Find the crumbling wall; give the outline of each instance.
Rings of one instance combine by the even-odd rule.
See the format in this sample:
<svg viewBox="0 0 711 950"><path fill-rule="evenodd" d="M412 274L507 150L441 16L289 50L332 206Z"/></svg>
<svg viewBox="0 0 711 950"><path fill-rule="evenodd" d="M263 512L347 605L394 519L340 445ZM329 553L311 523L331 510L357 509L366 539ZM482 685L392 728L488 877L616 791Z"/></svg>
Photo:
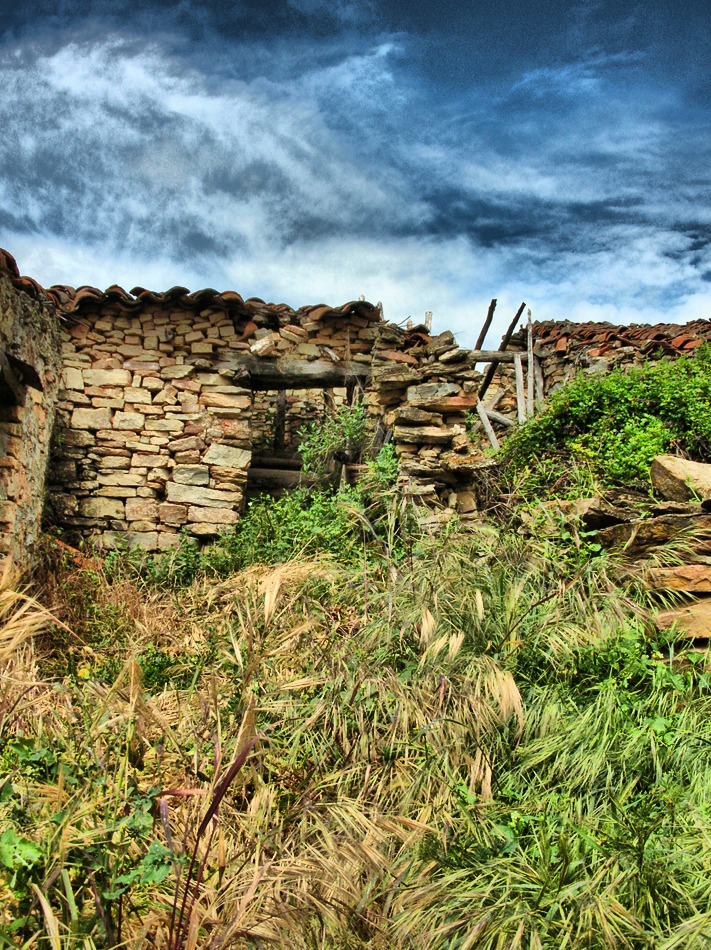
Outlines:
<svg viewBox="0 0 711 950"><path fill-rule="evenodd" d="M19 568L26 567L39 533L44 496L45 475L60 374L58 319L53 304L28 281L23 289L19 274L5 263L0 252L0 563L9 555Z"/></svg>

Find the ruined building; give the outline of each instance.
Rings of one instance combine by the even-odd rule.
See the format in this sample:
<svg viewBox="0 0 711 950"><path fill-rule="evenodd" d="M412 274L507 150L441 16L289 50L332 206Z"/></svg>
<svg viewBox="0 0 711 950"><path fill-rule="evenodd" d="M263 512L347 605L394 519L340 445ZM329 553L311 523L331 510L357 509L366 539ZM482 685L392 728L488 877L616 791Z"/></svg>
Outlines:
<svg viewBox="0 0 711 950"><path fill-rule="evenodd" d="M322 305L298 309L207 289L193 293L180 286L159 294L144 289L44 287L20 275L13 257L0 249L0 558L9 552L17 559L33 547L43 513L74 546L89 539L105 549L120 541L159 551L177 544L182 530L207 541L238 520L247 494L280 479L278 470L293 471L298 429L333 406L363 400L378 439L392 439L397 450L401 486L414 497L468 514L476 507L470 484L482 459L480 442L467 433L467 413L486 415L477 405L484 370L498 357L486 399L487 418L504 427L516 423L516 377L528 363L525 333L514 336L505 354L461 349L448 331L433 337L424 325L405 329L383 320L380 308L361 300L335 308ZM580 369L604 369L611 360L634 361L662 352L683 352L711 337L711 322L701 320L688 326L614 327L604 324L542 324L533 326L535 401L539 406L549 389Z"/></svg>

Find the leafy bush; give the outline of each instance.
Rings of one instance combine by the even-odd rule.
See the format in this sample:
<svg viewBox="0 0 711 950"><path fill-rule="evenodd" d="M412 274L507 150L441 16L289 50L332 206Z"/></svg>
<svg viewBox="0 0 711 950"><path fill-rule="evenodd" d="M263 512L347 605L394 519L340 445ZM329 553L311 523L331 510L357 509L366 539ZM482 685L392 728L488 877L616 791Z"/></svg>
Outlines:
<svg viewBox="0 0 711 950"><path fill-rule="evenodd" d="M300 440L299 451L302 457L304 471L322 477L330 472L334 461L342 463L359 461L364 454L368 441L368 422L365 408L362 404L354 406L342 406L332 412L328 412L322 420L309 423L301 428L299 434Z"/></svg>
<svg viewBox="0 0 711 950"><path fill-rule="evenodd" d="M711 459L711 348L703 347L692 357L652 362L628 371L618 368L603 376L582 374L552 395L547 409L513 433L502 448L500 456L507 464L509 473L518 474L547 461L553 463L546 474L548 486L559 480L564 488L568 485L567 475L572 463L590 467L603 487L624 485L632 487L648 485L650 464L655 455L677 450L703 461Z"/></svg>

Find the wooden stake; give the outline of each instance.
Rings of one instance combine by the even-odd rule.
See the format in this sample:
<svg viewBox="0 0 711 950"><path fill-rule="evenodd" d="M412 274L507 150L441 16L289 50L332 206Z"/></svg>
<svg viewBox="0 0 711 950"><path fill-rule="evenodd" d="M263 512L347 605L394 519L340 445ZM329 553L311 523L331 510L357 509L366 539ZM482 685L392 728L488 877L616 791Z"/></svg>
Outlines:
<svg viewBox="0 0 711 950"><path fill-rule="evenodd" d="M511 338L526 305L522 303L502 339L499 350L505 350ZM482 399L490 385L497 368L499 362L492 362L487 371L478 393L479 399Z"/></svg>
<svg viewBox="0 0 711 950"><path fill-rule="evenodd" d="M493 318L494 313L497 303L497 299L495 298L491 300L491 301L485 321L474 348L476 350L480 350L482 347Z"/></svg>
<svg viewBox="0 0 711 950"><path fill-rule="evenodd" d="M519 425L526 421L526 408L524 390L524 383L523 368L521 354L516 353L514 357L515 374L516 382L516 392L518 419Z"/></svg>
<svg viewBox="0 0 711 950"><path fill-rule="evenodd" d="M485 409L480 401L478 401L476 406L478 414L490 443L495 450L499 449L499 443L490 422Z"/></svg>
<svg viewBox="0 0 711 950"><path fill-rule="evenodd" d="M540 360L534 356L534 372L536 396L537 407L541 410L545 407L544 382L542 367Z"/></svg>
<svg viewBox="0 0 711 950"><path fill-rule="evenodd" d="M527 350L528 356L527 379L527 401L526 412L527 418L532 418L534 414L534 373L533 348L532 321L531 309L528 307L527 316Z"/></svg>

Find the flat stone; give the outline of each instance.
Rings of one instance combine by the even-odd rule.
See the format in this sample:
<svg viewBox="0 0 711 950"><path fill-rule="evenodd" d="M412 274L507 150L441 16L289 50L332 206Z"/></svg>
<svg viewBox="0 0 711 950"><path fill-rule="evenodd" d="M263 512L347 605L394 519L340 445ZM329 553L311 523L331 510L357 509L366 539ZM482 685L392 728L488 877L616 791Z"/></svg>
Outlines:
<svg viewBox="0 0 711 950"><path fill-rule="evenodd" d="M241 505L242 493L235 491L230 492L195 486L184 485L170 481L166 486L166 500L173 503L216 508L224 508Z"/></svg>
<svg viewBox="0 0 711 950"><path fill-rule="evenodd" d="M124 519L124 503L118 499L99 497L88 497L81 500L79 505L79 509L82 516L89 518L99 518Z"/></svg>
<svg viewBox="0 0 711 950"><path fill-rule="evenodd" d="M158 505L158 515L161 522L169 525L180 526L186 523L188 510L186 506L166 502Z"/></svg>
<svg viewBox="0 0 711 950"><path fill-rule="evenodd" d="M103 370L91 369L83 370L83 378L86 386L110 386L125 387L131 384L131 373L125 369L107 369Z"/></svg>
<svg viewBox="0 0 711 950"><path fill-rule="evenodd" d="M655 489L666 499L683 502L692 499L695 495L701 498L711 497L711 464L696 462L669 455L656 456L652 463L650 475Z"/></svg>
<svg viewBox="0 0 711 950"><path fill-rule="evenodd" d="M249 409L252 401L251 396L233 395L233 394L213 392L203 392L199 398L199 403L207 407L225 408L234 409Z"/></svg>
<svg viewBox="0 0 711 950"><path fill-rule="evenodd" d="M401 426L395 426L393 429L393 436L396 442L403 442L416 444L439 445L446 445L451 443L454 434L452 429L446 427L424 426L415 426L411 427Z"/></svg>
<svg viewBox="0 0 711 950"><path fill-rule="evenodd" d="M176 465L173 470L172 477L175 482L180 484L198 486L209 484L209 470L207 465Z"/></svg>
<svg viewBox="0 0 711 950"><path fill-rule="evenodd" d="M691 639L708 639L711 635L711 599L703 599L686 606L660 612L655 616L655 622L659 629L666 630L676 622L683 638Z"/></svg>
<svg viewBox="0 0 711 950"><path fill-rule="evenodd" d="M146 421L146 416L140 413L117 411L114 416L113 423L113 427L116 429L138 431L142 430Z"/></svg>
<svg viewBox="0 0 711 950"><path fill-rule="evenodd" d="M245 469L250 466L252 452L228 445L217 443L213 443L208 449L202 460L205 465L215 465L227 468L236 469Z"/></svg>
<svg viewBox="0 0 711 950"><path fill-rule="evenodd" d="M84 386L84 380L82 371L79 369L71 367L65 367L63 371L63 388L70 390L83 390Z"/></svg>
<svg viewBox="0 0 711 950"><path fill-rule="evenodd" d="M90 430L109 429L111 422L111 413L108 408L92 409L78 408L73 411L70 424L71 428L76 429L86 429Z"/></svg>
<svg viewBox="0 0 711 950"><path fill-rule="evenodd" d="M130 403L141 404L150 404L152 400L151 394L148 390L141 387L134 387L130 386L125 389L124 393L125 401Z"/></svg>
<svg viewBox="0 0 711 950"><path fill-rule="evenodd" d="M174 452L197 450L201 450L204 448L204 444L203 440L196 436L189 436L187 437L171 441L168 444L169 451Z"/></svg>
<svg viewBox="0 0 711 950"><path fill-rule="evenodd" d="M173 432L177 433L183 431L183 422L178 419L170 418L150 418L146 420L144 427L146 431L169 432Z"/></svg>
<svg viewBox="0 0 711 950"><path fill-rule="evenodd" d="M143 521L156 522L158 519L158 504L154 499L134 498L129 498L126 502L126 518L130 521Z"/></svg>
<svg viewBox="0 0 711 950"><path fill-rule="evenodd" d="M208 538L217 537L221 531L225 530L225 525L214 523L204 523L191 523L188 527L189 532L194 536Z"/></svg>
<svg viewBox="0 0 711 950"><path fill-rule="evenodd" d="M183 379L194 374L195 372L195 367L190 364L181 364L183 365L167 366L162 368L160 372L161 377L165 380L172 379Z"/></svg>
<svg viewBox="0 0 711 950"><path fill-rule="evenodd" d="M406 405L394 410L394 422L397 424L427 424L440 425L443 421L441 414Z"/></svg>
<svg viewBox="0 0 711 950"><path fill-rule="evenodd" d="M231 508L209 508L193 506L188 509L187 520L193 523L208 522L216 524L227 525L233 524L240 520L238 512Z"/></svg>
<svg viewBox="0 0 711 950"><path fill-rule="evenodd" d="M654 589L675 590L690 593L702 594L711 593L711 567L703 564L684 564L676 566L653 569L650 573L650 584Z"/></svg>

